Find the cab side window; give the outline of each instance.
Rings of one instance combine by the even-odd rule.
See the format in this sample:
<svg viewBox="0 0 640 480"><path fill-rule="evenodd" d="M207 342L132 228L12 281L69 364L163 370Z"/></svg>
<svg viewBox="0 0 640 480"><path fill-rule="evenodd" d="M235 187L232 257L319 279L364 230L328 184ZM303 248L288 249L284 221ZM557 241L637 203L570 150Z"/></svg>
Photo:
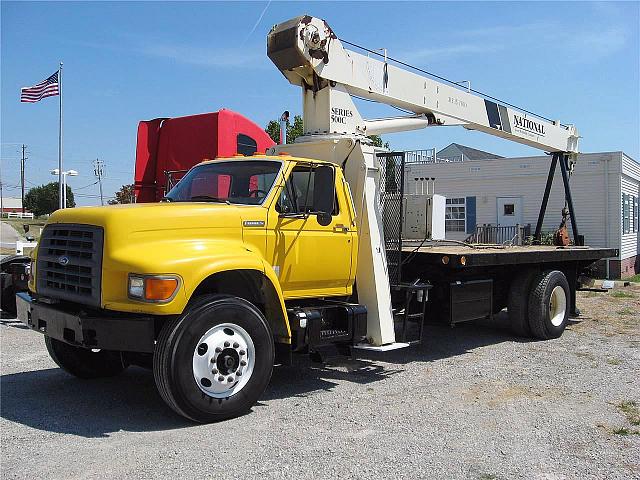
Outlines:
<svg viewBox="0 0 640 480"><path fill-rule="evenodd" d="M296 166L291 173L286 182L276 206L276 210L281 213L307 214L313 212L314 185L315 171L315 166ZM337 215L339 211L337 196L334 199L332 215Z"/></svg>

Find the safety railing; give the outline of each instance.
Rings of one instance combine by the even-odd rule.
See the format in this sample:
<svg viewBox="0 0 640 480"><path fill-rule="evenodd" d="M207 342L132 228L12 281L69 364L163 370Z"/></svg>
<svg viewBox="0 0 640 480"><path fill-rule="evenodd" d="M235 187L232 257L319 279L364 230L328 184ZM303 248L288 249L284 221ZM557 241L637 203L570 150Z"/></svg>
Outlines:
<svg viewBox="0 0 640 480"><path fill-rule="evenodd" d="M468 243L481 244L492 244L501 245L505 244L516 245L522 245L526 242L527 238L531 236L531 224L522 225L518 224L511 226L487 224L477 225L475 231L464 240Z"/></svg>

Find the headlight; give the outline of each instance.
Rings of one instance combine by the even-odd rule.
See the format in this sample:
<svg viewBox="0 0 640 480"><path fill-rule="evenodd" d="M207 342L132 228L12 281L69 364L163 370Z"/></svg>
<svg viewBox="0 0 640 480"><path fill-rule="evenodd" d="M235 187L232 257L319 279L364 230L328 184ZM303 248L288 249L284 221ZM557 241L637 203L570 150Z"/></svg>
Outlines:
<svg viewBox="0 0 640 480"><path fill-rule="evenodd" d="M146 276L142 275L130 274L128 284L128 293L129 297L137 300L161 303L171 301L176 293L180 284L179 277L170 275L150 275Z"/></svg>
<svg viewBox="0 0 640 480"><path fill-rule="evenodd" d="M28 288L32 291L36 290L35 289L35 277L36 273L35 268L35 264L34 260L31 260L29 266L27 267L28 281Z"/></svg>
<svg viewBox="0 0 640 480"><path fill-rule="evenodd" d="M140 298L140 299L144 297L144 280L142 277L138 277L130 276L129 279L129 296L136 298Z"/></svg>

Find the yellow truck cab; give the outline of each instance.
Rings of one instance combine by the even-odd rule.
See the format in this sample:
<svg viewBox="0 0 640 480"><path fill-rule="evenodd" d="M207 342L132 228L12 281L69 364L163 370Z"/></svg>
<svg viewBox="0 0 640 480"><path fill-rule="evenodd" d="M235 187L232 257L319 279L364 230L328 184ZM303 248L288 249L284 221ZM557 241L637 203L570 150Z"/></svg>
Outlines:
<svg viewBox="0 0 640 480"><path fill-rule="evenodd" d="M117 374L129 364L152 364L162 398L177 412L196 421L209 421L236 415L253 405L268 383L274 361L287 362L292 350L313 350L330 343L349 345L362 340L366 330L366 313L343 300L351 296L354 284L358 243L353 202L341 169L330 163L285 155L273 156L258 155L205 161L191 169L160 203L66 209L55 212L47 223L33 257L29 287L31 294L18 295L18 309L31 327L45 334L49 354L62 368L82 378ZM315 325L311 311L307 320L304 310L310 299L335 299L325 307L332 328L306 328ZM225 402L209 402L212 397Z"/></svg>

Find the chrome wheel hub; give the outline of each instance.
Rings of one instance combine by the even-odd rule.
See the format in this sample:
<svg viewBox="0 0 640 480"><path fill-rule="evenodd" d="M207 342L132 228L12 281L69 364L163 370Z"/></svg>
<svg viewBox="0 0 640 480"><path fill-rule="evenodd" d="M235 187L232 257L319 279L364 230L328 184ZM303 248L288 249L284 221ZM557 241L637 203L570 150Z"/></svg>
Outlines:
<svg viewBox="0 0 640 480"><path fill-rule="evenodd" d="M242 328L235 324L225 323L216 326L207 331L200 339L195 348L193 356L193 372L196 383L205 394L215 398L224 398L232 396L241 390L248 382L252 374L255 363L255 347L249 334Z"/></svg>

